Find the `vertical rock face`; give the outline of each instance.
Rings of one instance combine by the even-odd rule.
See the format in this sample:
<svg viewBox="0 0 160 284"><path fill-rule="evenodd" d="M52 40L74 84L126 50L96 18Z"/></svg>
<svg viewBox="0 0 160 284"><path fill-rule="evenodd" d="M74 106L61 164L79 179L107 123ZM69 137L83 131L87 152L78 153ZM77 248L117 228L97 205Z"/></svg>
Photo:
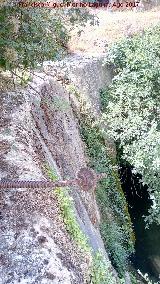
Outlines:
<svg viewBox="0 0 160 284"><path fill-rule="evenodd" d="M87 107L91 109L92 114L98 119L100 115L100 97L99 95L101 90L110 84L112 81L114 71L112 67L109 68L105 63L104 65L104 59L106 55L99 54L98 56L89 56L79 55L75 54L74 56L69 56L65 58L65 60L56 63L46 62L44 65L44 71L53 76L57 76L61 82L69 81L69 85L78 92L77 95L80 95L82 100L87 101ZM116 154L116 148L114 143L112 140L105 136L106 146L107 151L115 158ZM77 99L75 94L75 96L71 96L71 100L75 108L79 108Z"/></svg>
<svg viewBox="0 0 160 284"><path fill-rule="evenodd" d="M52 167L60 178L69 178L74 177L79 169L87 165L87 159L84 153L84 146L80 138L78 126L72 111L69 95L60 84L43 75L44 79L39 79L38 75L33 81L32 88L25 91L1 94L0 99L0 107L1 114L0 153L1 157L0 162L1 167L0 178L27 180L42 180L47 178L44 168L45 163ZM84 283L88 280L89 257L85 254L81 252L66 230L63 220L61 217L59 206L56 196L49 190L23 189L2 189L0 193L0 274L1 284L10 283L61 283L65 284L72 283L79 284ZM98 228L99 213L94 196L91 191L82 193L77 186L71 192L74 201L76 217L82 230L88 238L90 244L94 251L101 249L108 260L108 257L103 245ZM82 76L82 71L76 71L77 84L82 84L87 95L90 96L89 90L91 90L91 102L96 101L99 88L104 84L101 75L93 87L90 78L92 72L96 72L96 63L94 63L94 69L87 67L85 77L80 80ZM95 87L97 91L93 94ZM100 84L98 88L98 81Z"/></svg>
<svg viewBox="0 0 160 284"><path fill-rule="evenodd" d="M85 160L82 142L80 138L78 129L70 105L69 97L60 84L56 82L50 81L41 85L40 90L40 94L38 102L37 99L37 94L35 99L33 96L33 106L32 113L34 120L34 124L35 142L38 147L41 142L43 140L50 151L59 170L59 171L65 175L69 174L74 177L81 166L85 165ZM36 140L36 135L42 139L42 140L37 139Z"/></svg>
<svg viewBox="0 0 160 284"><path fill-rule="evenodd" d="M105 55L91 56L78 55L76 54L71 56L66 57L63 61L51 64L46 62L45 65L45 69L49 68L49 74L53 74L51 73L56 69L60 73L62 77L68 78L71 83L77 88L82 97L84 97L92 107L94 113L97 114L100 112L100 106L99 91L107 85L111 84L112 78L112 70L107 67L103 62Z"/></svg>
<svg viewBox="0 0 160 284"><path fill-rule="evenodd" d="M71 178L75 177L80 168L87 166L87 163L84 151L84 146L81 140L77 124L71 107L68 93L63 88L59 83L50 80L42 85L40 91L40 100L37 100L33 95L33 108L32 113L34 120L34 136L35 148L40 160L40 164L46 162L60 174L64 178ZM76 214L82 230L89 238L90 245L96 250L100 248L105 252L98 230L96 228L100 218L99 213L94 195L92 191L88 192L82 192L76 186L71 193L74 200Z"/></svg>
<svg viewBox="0 0 160 284"><path fill-rule="evenodd" d="M35 189L15 190L17 189L5 190L2 189L0 193L0 256L0 273L1 283L85 283L87 272L87 258L79 251L77 247L71 239L65 228L62 218L60 216L59 206L57 200L52 192L48 190L42 190L36 191ZM1 158L1 178L17 179L25 179L40 180L45 178L41 168L42 164L38 152L36 153L34 141L34 121L32 117L32 107L30 99L26 93L17 93L1 94L1 132L0 136L1 144L0 150Z"/></svg>

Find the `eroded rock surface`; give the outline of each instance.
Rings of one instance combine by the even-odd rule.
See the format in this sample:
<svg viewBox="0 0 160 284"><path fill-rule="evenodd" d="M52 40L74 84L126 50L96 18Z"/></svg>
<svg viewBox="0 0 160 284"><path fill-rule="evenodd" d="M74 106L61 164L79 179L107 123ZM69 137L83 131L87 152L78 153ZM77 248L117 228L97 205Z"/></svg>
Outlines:
<svg viewBox="0 0 160 284"><path fill-rule="evenodd" d="M1 283L80 283L84 283L87 276L88 261L87 257L80 252L75 244L71 239L60 216L59 206L53 193L49 190L21 189L13 189L9 190L1 190L0 205L0 263L1 261L0 271ZM33 131L34 123L31 110L32 106L29 98L26 93L10 93L1 95L1 133L0 137L1 141L1 178L14 179L14 178L23 179L37 180L46 179L41 169L40 160L35 148Z"/></svg>
<svg viewBox="0 0 160 284"><path fill-rule="evenodd" d="M46 164L50 166L60 178L73 178L81 167L85 167L87 164L83 142L81 141L77 123L72 110L70 97L62 85L54 81L52 77L41 74L37 74L33 79L31 87L24 91L17 90L16 92L1 94L0 100L1 116L1 130L0 137L1 145L0 149L1 161L0 159L1 167L0 178L27 180L39 180L48 179L46 172L44 168ZM62 283L64 284L75 283L79 284L88 282L88 274L90 261L90 257L79 250L67 231L60 213L59 205L56 197L52 191L43 189L39 190L33 189L9 189L1 191L0 204L0 273L2 284L11 283ZM88 238L88 241L95 253L100 248L107 260L109 260L99 233L98 225L100 217L95 198L92 191L88 192L83 192L77 187L73 188L70 194L73 198L74 202L74 208L77 220L82 230ZM91 84L85 89L90 90ZM99 88L97 85L97 96ZM95 96L91 101L96 100Z"/></svg>

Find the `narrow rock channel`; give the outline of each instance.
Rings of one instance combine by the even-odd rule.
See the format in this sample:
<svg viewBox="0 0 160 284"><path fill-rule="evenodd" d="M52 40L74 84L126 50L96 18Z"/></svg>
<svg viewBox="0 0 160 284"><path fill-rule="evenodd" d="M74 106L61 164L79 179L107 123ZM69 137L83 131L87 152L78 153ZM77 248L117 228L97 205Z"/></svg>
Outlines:
<svg viewBox="0 0 160 284"><path fill-rule="evenodd" d="M152 204L152 200L150 198L147 190L147 186L143 186L141 182L141 177L138 173L136 175L132 173L132 167L128 165L121 165L120 171L119 171L121 179L122 187L127 199L129 211L134 228L136 240L135 247L135 254L132 258L132 260L136 269L140 269L144 274L147 273L153 281L158 281L160 272L160 248L159 244L160 236L160 226L154 224L150 225L149 229L145 229L146 223L145 225L144 216L148 215L148 210Z"/></svg>

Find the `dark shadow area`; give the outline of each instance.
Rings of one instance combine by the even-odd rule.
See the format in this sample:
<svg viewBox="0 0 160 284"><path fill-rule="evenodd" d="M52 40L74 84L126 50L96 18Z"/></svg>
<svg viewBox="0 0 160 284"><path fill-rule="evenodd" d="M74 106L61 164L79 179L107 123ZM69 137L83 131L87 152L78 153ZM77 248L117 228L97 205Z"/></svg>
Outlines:
<svg viewBox="0 0 160 284"><path fill-rule="evenodd" d="M152 202L150 198L147 189L147 185L143 186L141 180L141 175L132 173L132 167L128 164L120 165L119 173L120 175L122 188L125 194L128 204L128 208L134 228L136 240L135 247L135 254L131 260L134 265L136 269L140 269L143 274L148 272L149 277L154 281L159 281L158 277L160 272L160 226L153 224L148 228L150 229L145 229L145 222L143 216L148 215L148 210L152 204Z"/></svg>

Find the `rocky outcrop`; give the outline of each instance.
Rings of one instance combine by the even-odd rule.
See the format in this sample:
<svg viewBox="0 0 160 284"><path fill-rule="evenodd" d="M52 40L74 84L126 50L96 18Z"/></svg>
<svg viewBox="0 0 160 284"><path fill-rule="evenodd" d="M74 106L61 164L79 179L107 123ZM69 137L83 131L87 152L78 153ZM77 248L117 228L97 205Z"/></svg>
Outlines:
<svg viewBox="0 0 160 284"><path fill-rule="evenodd" d="M73 107L76 111L80 108L79 101L76 96L80 96L81 100L87 102L87 108L91 110L92 115L98 120L101 114L100 107L100 91L102 90L111 83L113 78L114 70L112 66L108 67L104 60L106 55L102 54L96 55L78 55L77 54L70 56L66 57L65 60L56 62L44 62L44 72L51 76L56 77L65 88L69 91L71 90L70 97L71 102ZM114 142L110 139L104 134L104 136L106 143L106 149L110 155L114 158L116 157L116 148ZM106 127L102 125L101 128Z"/></svg>
<svg viewBox="0 0 160 284"><path fill-rule="evenodd" d="M37 73L27 90L18 90L15 92L3 93L0 98L1 118L1 130L0 137L1 145L0 149L1 161L1 166L0 179L39 180L44 180L48 178L44 168L47 163L56 173L60 178L70 178L74 177L80 168L87 165L87 159L85 155L84 146L80 138L78 126L72 110L70 96L60 84L53 80L52 76ZM79 249L67 231L60 213L60 209L57 198L52 191L44 189L2 189L0 193L0 264L0 273L2 284L9 283L64 283L62 284L72 283L79 284L88 282L88 272L90 264L90 256ZM109 260L99 233L98 224L100 217L95 198L93 192L82 192L77 186L72 189L70 193L74 201L74 209L77 220L82 231L88 237L88 241L94 252L101 250L106 260ZM94 69L90 66L86 67L89 73L86 70L85 80L90 78L92 72L92 77L93 81L97 80L93 87L91 81L85 85L85 81L80 79L82 72L77 70L76 74L78 85L82 84L84 88L84 92L92 102L96 101L98 91L106 82L101 75L94 77L94 72L98 71L95 61L93 63ZM93 93L95 86L97 91ZM116 278L116 273L112 270ZM97 107L98 112L98 102Z"/></svg>
<svg viewBox="0 0 160 284"><path fill-rule="evenodd" d="M52 192L44 190L13 189L9 190L1 190L0 205L1 218L0 219L0 269L1 283L84 283L87 276L88 262L86 256L82 254L67 232L65 226L61 217L57 200ZM32 106L30 102L30 98L26 93L18 92L17 93L1 94L1 133L0 137L1 141L1 178L17 179L26 179L41 180L45 178L41 168L40 159L35 147L34 140L34 121L32 117Z"/></svg>
<svg viewBox="0 0 160 284"><path fill-rule="evenodd" d="M100 54L98 56L90 55L79 55L75 54L67 57L62 61L54 63L50 62L44 62L44 71L48 74L53 76L57 76L62 83L65 82L74 86L78 91L82 98L86 99L89 106L90 104L95 115L100 112L100 101L99 94L100 90L111 83L113 75L113 70L103 63L104 59L106 55Z"/></svg>

